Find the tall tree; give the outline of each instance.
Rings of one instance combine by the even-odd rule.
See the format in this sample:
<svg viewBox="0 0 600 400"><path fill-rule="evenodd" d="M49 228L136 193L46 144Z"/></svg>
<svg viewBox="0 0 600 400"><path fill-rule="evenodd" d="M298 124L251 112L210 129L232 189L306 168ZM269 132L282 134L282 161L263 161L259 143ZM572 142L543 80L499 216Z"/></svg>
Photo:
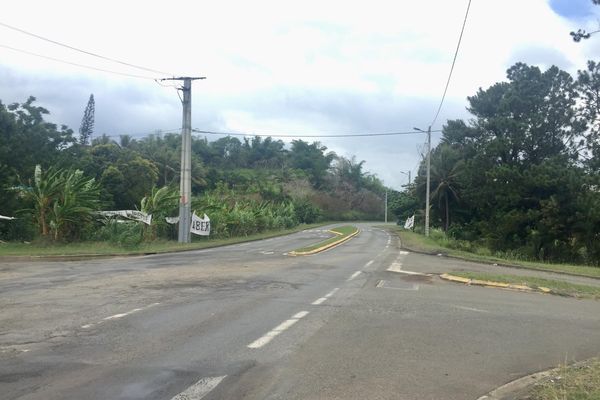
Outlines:
<svg viewBox="0 0 600 400"><path fill-rule="evenodd" d="M95 108L95 102L93 94L91 94L87 103L79 130L80 136L80 143L87 146L90 142L93 132L94 128Z"/></svg>

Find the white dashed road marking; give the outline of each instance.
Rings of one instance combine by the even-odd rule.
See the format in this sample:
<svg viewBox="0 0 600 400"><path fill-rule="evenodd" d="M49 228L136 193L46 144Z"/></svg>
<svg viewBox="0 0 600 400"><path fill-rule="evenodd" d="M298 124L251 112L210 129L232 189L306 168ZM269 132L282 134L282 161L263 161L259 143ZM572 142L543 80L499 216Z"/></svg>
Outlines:
<svg viewBox="0 0 600 400"><path fill-rule="evenodd" d="M246 347L254 349L260 348L269 343L272 339L291 327L296 323L302 318L310 313L307 311L301 311L293 316L289 319L283 322L263 336L253 342Z"/></svg>
<svg viewBox="0 0 600 400"><path fill-rule="evenodd" d="M365 266L365 268L370 266L374 261L375 260L372 260L368 262Z"/></svg>
<svg viewBox="0 0 600 400"><path fill-rule="evenodd" d="M357 276L361 274L361 271L357 271L353 273L347 280L348 281L350 281L357 277Z"/></svg>
<svg viewBox="0 0 600 400"><path fill-rule="evenodd" d="M171 400L200 400L216 387L226 376L224 376L203 378L193 385L184 391L173 397Z"/></svg>
<svg viewBox="0 0 600 400"><path fill-rule="evenodd" d="M320 298L311 303L313 305L319 305L326 301L329 298L335 294L339 289L340 288L336 288L334 289L323 297Z"/></svg>
<svg viewBox="0 0 600 400"><path fill-rule="evenodd" d="M155 306L161 304L159 303L153 303L145 307L140 308L136 308L127 312L123 313L115 314L104 318L100 321L96 323L92 323L81 326L82 329L87 329L105 322L122 318L135 313Z"/></svg>

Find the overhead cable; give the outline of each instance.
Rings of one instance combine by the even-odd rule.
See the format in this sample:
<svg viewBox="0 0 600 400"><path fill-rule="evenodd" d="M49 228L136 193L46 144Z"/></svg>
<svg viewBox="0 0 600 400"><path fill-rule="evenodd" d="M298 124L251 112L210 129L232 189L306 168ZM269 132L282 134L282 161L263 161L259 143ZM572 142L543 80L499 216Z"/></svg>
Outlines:
<svg viewBox="0 0 600 400"><path fill-rule="evenodd" d="M430 127L434 125L439 115L443 105L445 98L451 79L455 65L455 64L460 47L470 8L471 0L468 0L468 3L465 14L461 30L454 56L451 67L445 87L440 103L434 118L430 125Z"/></svg>
<svg viewBox="0 0 600 400"><path fill-rule="evenodd" d="M130 77L141 79L154 80L152 77L133 74L110 70L73 62L44 55L20 49L10 46L0 44L0 47L25 54L42 58L66 64L83 68L109 73Z"/></svg>
<svg viewBox="0 0 600 400"><path fill-rule="evenodd" d="M88 55L99 58L105 60L117 63L142 70L149 72L157 73L162 75L173 76L174 74L158 70L153 69L119 60L81 49L32 33L16 27L7 24L0 21L0 26L3 26L7 28L44 41L63 47Z"/></svg>
<svg viewBox="0 0 600 400"><path fill-rule="evenodd" d="M229 132L222 132L192 129L193 132L206 134L227 136L264 137L289 138L325 138L348 137L364 137L387 136L407 135L416 134L421 134L424 132L418 131L390 132L378 133L380 132L370 133L342 134L313 134L309 135L305 134L273 134L251 133ZM431 132L441 132L441 130L435 130Z"/></svg>

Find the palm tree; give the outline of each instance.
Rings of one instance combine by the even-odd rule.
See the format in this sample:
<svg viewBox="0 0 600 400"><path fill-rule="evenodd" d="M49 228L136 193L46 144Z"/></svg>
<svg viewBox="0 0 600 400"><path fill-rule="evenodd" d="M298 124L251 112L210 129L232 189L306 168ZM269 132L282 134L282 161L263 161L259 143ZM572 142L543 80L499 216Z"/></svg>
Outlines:
<svg viewBox="0 0 600 400"><path fill-rule="evenodd" d="M435 150L432 155L431 172L431 184L434 189L431 194L432 200L437 199L440 210L444 216L444 231L448 230L450 223L450 200L459 201L458 186L458 179L464 165L463 160L459 159L459 154L450 146L446 144L440 144Z"/></svg>
<svg viewBox="0 0 600 400"><path fill-rule="evenodd" d="M52 206L54 200L61 189L61 184L60 180L61 171L51 168L44 173L40 165L36 165L34 175L33 183L29 187L24 186L21 190L21 193L25 199L31 201L33 205L32 211L36 222L40 230L41 235L45 237L49 234L49 226L48 221Z"/></svg>
<svg viewBox="0 0 600 400"><path fill-rule="evenodd" d="M53 232L55 241L70 233L74 233L81 229L81 227L91 220L94 211L100 208L101 204L100 197L100 186L96 183L94 178L88 178L84 176L82 171L78 170L63 171L60 175L60 181L61 189L54 200L50 215L50 226Z"/></svg>
<svg viewBox="0 0 600 400"><path fill-rule="evenodd" d="M154 186L151 191L150 195L145 196L141 201L141 211L153 215L153 224L148 227L150 230L150 235L153 240L156 236L157 224L164 223L164 217L171 216L177 207L179 198L179 194L176 189L166 186L159 189L155 186Z"/></svg>

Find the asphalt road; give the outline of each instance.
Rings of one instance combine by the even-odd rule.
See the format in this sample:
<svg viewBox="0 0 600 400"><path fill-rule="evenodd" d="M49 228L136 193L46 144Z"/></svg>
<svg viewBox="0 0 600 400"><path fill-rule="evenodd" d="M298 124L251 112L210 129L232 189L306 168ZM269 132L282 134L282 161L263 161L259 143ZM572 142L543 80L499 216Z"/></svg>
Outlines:
<svg viewBox="0 0 600 400"><path fill-rule="evenodd" d="M0 398L5 399L384 399L474 399L507 382L539 370L600 354L600 302L454 284L431 277L387 270L437 273L463 269L503 271L499 268L401 251L397 239L373 225L359 224L362 232L349 242L318 255L292 258L284 253L319 240L329 234L320 229L272 239L219 248L166 255L67 262L3 262L0 269Z"/></svg>

